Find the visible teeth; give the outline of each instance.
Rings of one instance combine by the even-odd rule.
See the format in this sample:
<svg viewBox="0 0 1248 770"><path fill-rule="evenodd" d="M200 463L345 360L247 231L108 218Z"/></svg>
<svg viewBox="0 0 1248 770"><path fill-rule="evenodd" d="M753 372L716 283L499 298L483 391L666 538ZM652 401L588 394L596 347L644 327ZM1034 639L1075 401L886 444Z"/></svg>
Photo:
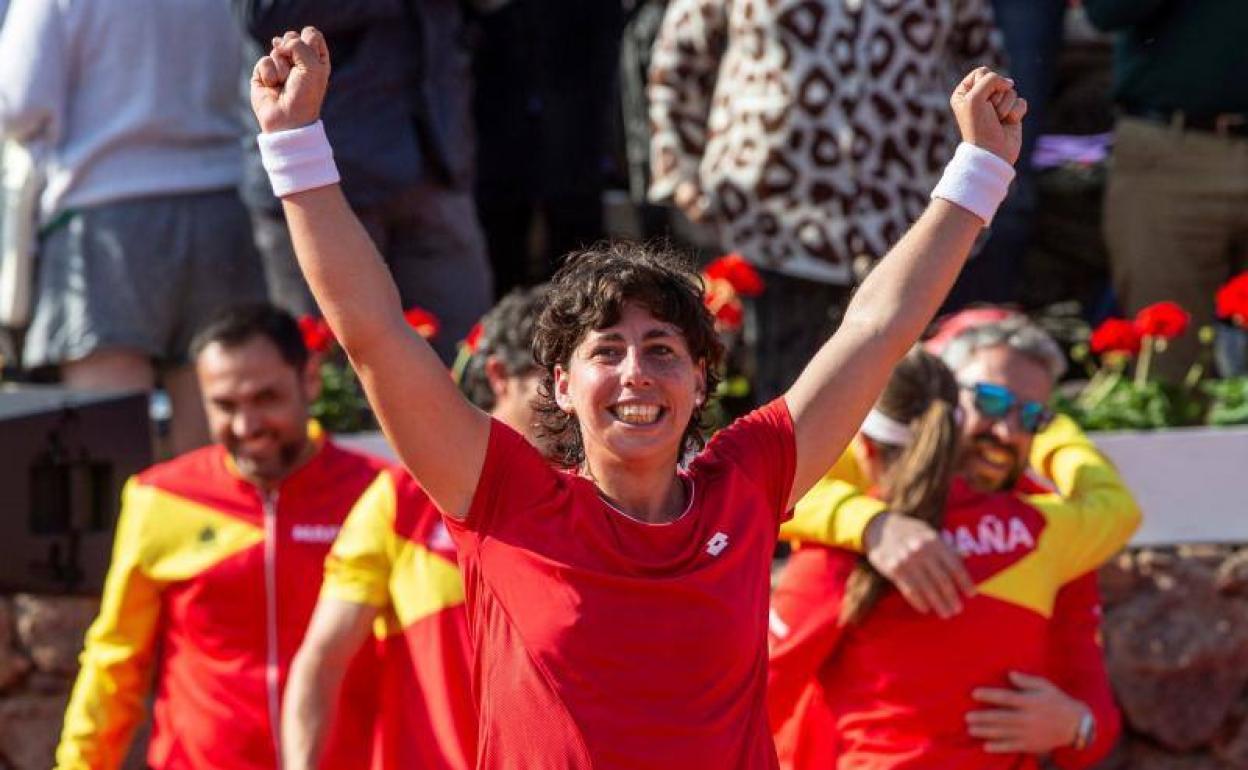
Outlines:
<svg viewBox="0 0 1248 770"><path fill-rule="evenodd" d="M617 418L624 422L632 424L648 424L657 420L661 410L658 405L648 405L628 404L615 407L614 412Z"/></svg>

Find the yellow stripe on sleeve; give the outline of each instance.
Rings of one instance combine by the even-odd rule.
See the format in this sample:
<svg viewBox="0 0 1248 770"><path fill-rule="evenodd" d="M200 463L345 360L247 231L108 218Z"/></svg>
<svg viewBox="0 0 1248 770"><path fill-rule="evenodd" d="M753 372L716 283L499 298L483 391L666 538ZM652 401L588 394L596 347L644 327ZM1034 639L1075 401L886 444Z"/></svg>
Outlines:
<svg viewBox="0 0 1248 770"><path fill-rule="evenodd" d="M408 541L404 543L395 562L391 583L391 593L399 623L405 628L432 614L462 603L464 599L464 591L461 573L455 563L419 544Z"/></svg>
<svg viewBox="0 0 1248 770"><path fill-rule="evenodd" d="M401 539L394 532L397 503L397 494L392 476L383 470L356 502L347 517L326 561L324 580L320 594L344 601L385 609L391 604L390 589L396 559L402 547Z"/></svg>
<svg viewBox="0 0 1248 770"><path fill-rule="evenodd" d="M803 497L795 507L793 518L781 525L780 538L785 540L810 542L863 552L862 539L868 524L876 516L886 510L886 504L865 494L869 482L858 464L852 446L845 451L825 477Z"/></svg>

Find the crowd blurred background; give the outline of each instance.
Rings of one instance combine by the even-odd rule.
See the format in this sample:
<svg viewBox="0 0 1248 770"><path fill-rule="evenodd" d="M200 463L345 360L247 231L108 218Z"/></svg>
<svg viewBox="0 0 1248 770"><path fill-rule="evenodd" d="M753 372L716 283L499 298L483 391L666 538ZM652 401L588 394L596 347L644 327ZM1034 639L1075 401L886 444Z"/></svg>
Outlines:
<svg viewBox="0 0 1248 770"><path fill-rule="evenodd" d="M1030 105L1018 180L947 303L946 311L983 303L1016 305L1076 350L1102 320L1175 300L1198 328L1216 327L1217 366L1225 376L1244 372L1244 332L1218 313L1214 294L1248 264L1248 18L1231 0L624 0L0 0L0 131L5 136L0 315L4 379L92 389L139 388L158 393L156 413L173 412L168 450L177 452L208 440L185 348L196 326L222 303L264 296L309 319L318 313L295 264L282 213L260 165L246 89L252 66L277 34L313 23L328 36L334 70L323 117L347 195L390 266L405 306L422 308L438 320L434 345L449 365L480 315L509 288L543 281L567 252L606 237L669 238L709 261L738 253L761 280L762 291L746 297L734 357L736 398L758 404L782 391L837 322L852 288L919 214L958 138L946 105L955 80L974 65L1005 67ZM1194 332L1170 340L1153 369L1172 382L1216 367Z"/></svg>

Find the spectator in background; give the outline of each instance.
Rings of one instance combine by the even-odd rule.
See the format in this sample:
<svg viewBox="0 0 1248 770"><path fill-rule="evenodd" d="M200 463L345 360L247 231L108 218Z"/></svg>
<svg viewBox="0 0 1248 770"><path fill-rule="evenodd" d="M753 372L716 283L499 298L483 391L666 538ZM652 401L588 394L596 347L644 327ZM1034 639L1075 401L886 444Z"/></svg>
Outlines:
<svg viewBox="0 0 1248 770"><path fill-rule="evenodd" d="M337 447L307 415L320 387L317 360L310 358L293 317L268 305L247 305L225 310L198 332L191 346L215 444L145 470L127 483L98 617L87 632L80 671L66 711L56 770L118 770L144 711L155 674L152 735L146 764L155 770L278 770L278 716L287 674L316 602L326 556L349 510L384 469L382 462ZM339 699L340 728L328 742L325 770L369 767L376 700L377 658L370 652L355 658L350 683Z"/></svg>
<svg viewBox="0 0 1248 770"><path fill-rule="evenodd" d="M649 89L653 127L651 199L674 202L694 220L713 219L725 249L738 252L762 269L767 290L753 304L758 360L754 379L760 404L783 392L839 321L851 289L922 212L945 161L958 141L944 95L965 69L1002 59L988 0L936 4L912 0L890 3L852 3L830 0L794 5L781 12L762 0L671 0L656 42Z"/></svg>
<svg viewBox="0 0 1248 770"><path fill-rule="evenodd" d="M1057 417L1046 427L1044 406L1066 365L1064 354L1047 334L1018 313L990 307L963 311L945 320L924 346L950 366L961 387L963 416L959 424L963 453L959 472L983 493L1009 492L1023 498L1056 487L1069 497L1072 467L1094 482L1104 481L1108 462L1067 417ZM819 484L797 505L793 519L781 528L781 538L863 551L876 570L895 585L914 610L947 618L960 615L974 592L967 591L979 553L954 551L930 523L890 512L891 505L870 495L880 481L870 468L879 459L865 449L866 439L859 437ZM1107 756L1120 730L1120 716L1114 702L1100 644L1100 598L1094 570L1063 582L1046 611L1045 669L1053 687L1034 683L1017 689L1022 697L1013 709L996 709L997 718L1012 713L1014 724L1032 734L1056 713L1070 714L1076 702L1091 716L1091 737L1080 745L1056 748L1053 759L1066 770L1092 766ZM1088 512L1111 518L1129 513L1136 506L1130 497L1096 494L1082 498L1085 503L1103 500L1099 508L1089 505ZM784 644L782 667L790 665L805 643L796 636Z"/></svg>
<svg viewBox="0 0 1248 770"><path fill-rule="evenodd" d="M607 0L511 0L502 7L478 18L479 38L474 48L475 106L479 168L476 186L477 204L494 273L496 294L501 296L516 286L527 286L548 279L563 256L603 238L603 187L611 100L616 94L617 55L622 17L619 3ZM534 226L540 221L540 237L535 251Z"/></svg>
<svg viewBox="0 0 1248 770"><path fill-rule="evenodd" d="M263 278L237 188L242 175L236 74L241 48L227 9L217 0L189 0L174 5L158 0L83 0L71 3L12 0L0 37L0 132L36 147L48 177L41 203L42 235L34 315L23 346L26 367L55 365L68 387L97 390L151 389L161 381L173 406L171 446L180 452L207 442L208 435L192 369L186 363L190 336L222 303L264 297ZM195 30L195 44L186 44L187 30Z"/></svg>
<svg viewBox="0 0 1248 770"><path fill-rule="evenodd" d="M334 86L325 102L321 118L334 147L344 193L391 270L404 307L418 306L434 313L442 327L433 347L448 365L454 358L457 343L492 303L492 278L472 197L473 169L470 58L465 46L462 4L457 0L365 0L346 4L338 0L231 0L248 39L244 80L249 84L254 60L270 51L273 37L311 24L324 32L335 53ZM243 100L235 105L246 110L252 130L248 136L243 198L249 206L273 301L297 315L320 314L298 268L281 208L268 183L255 142L256 125Z"/></svg>
<svg viewBox="0 0 1248 770"><path fill-rule="evenodd" d="M1248 265L1248 44L1248 14L1242 3L1231 0L1083 0L1088 17L1098 28L1118 33L1114 95L1121 113L1116 124L1111 170L1105 201L1105 229L1114 286L1124 310L1131 314L1156 301L1175 300L1189 312L1196 327L1213 322L1216 288ZM1199 342L1195 333L1172 340L1153 366L1160 375L1175 382L1182 378L1199 353Z"/></svg>

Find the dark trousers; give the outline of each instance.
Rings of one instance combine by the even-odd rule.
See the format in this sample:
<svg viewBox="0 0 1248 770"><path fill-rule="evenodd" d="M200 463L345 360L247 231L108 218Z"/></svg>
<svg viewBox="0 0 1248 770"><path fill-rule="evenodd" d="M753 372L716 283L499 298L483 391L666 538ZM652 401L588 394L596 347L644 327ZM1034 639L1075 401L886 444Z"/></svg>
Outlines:
<svg viewBox="0 0 1248 770"><path fill-rule="evenodd" d="M1057 57L1062 41L1062 32L1066 3L1059 0L993 0L994 14L1005 41L1011 76L1018 92L1028 103L1028 113L1024 121L1023 143L1016 167L1018 173L1009 196L996 216L986 241L964 269L946 302L945 311L952 311L973 303L1006 303L1018 300L1022 260L1030 239L1037 202L1036 178L1029 165L1036 140L1045 129L1046 107L1053 87Z"/></svg>
<svg viewBox="0 0 1248 770"><path fill-rule="evenodd" d="M765 290L760 296L746 303L746 340L753 352L751 379L754 385L754 396L757 404L761 405L783 394L803 371L809 361L840 324L851 294L851 287L801 279L764 269L758 269L765 283Z"/></svg>

